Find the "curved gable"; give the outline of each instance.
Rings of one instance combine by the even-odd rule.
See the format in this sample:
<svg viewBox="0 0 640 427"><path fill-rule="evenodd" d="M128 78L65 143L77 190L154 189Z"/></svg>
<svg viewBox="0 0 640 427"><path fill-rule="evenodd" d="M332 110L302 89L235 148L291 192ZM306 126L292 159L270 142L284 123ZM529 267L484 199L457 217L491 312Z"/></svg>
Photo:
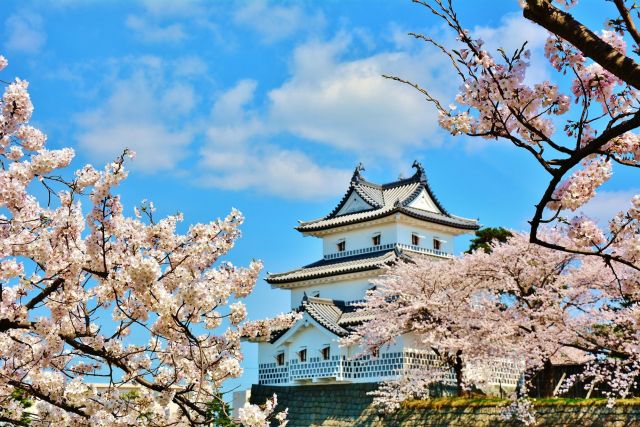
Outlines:
<svg viewBox="0 0 640 427"><path fill-rule="evenodd" d="M335 213L335 217L336 216L368 210L374 209L374 206L368 203L356 192L352 191L340 209Z"/></svg>
<svg viewBox="0 0 640 427"><path fill-rule="evenodd" d="M426 190L422 189L419 195L412 200L407 206L413 208L438 214L442 214L442 211L438 208L437 204L433 201Z"/></svg>

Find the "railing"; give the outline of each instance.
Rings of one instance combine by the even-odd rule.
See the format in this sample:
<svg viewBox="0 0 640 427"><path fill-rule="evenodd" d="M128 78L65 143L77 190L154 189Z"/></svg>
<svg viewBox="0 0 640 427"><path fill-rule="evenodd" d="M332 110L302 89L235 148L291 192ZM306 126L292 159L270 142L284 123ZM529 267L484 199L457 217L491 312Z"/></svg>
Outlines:
<svg viewBox="0 0 640 427"><path fill-rule="evenodd" d="M337 380L343 380L343 361L340 356L332 356L330 360L322 360L318 357L312 357L306 362L299 362L296 360L291 360L289 367L289 375L290 381L315 379L322 378L334 378Z"/></svg>
<svg viewBox="0 0 640 427"><path fill-rule="evenodd" d="M441 257L452 258L453 254L446 252L438 250L422 247L416 245L412 245L399 243L395 245L401 249L405 249L416 252L423 253L435 256Z"/></svg>
<svg viewBox="0 0 640 427"><path fill-rule="evenodd" d="M368 247L333 253L324 255L324 259L327 260L335 259L380 251L389 250L396 248L409 250L415 252L422 253L434 256L448 258L452 258L453 254L446 252L423 247L419 246L399 243L390 243L392 244L387 244Z"/></svg>
<svg viewBox="0 0 640 427"><path fill-rule="evenodd" d="M323 259L327 260L357 255L393 249L397 245L393 243L391 244L379 245L357 249L339 252L334 253L325 255Z"/></svg>
<svg viewBox="0 0 640 427"><path fill-rule="evenodd" d="M369 356L349 360L345 355L334 355L328 360L323 360L318 357L311 357L303 363L294 358L281 367L273 363L259 365L259 384L285 385L300 382L313 381L325 379L333 379L337 381L362 382L374 382L399 379L403 376L414 376L420 373L431 372L434 378L440 378L439 382L445 385L455 385L455 376L453 372L442 365L436 354L429 350L406 349L402 351L382 353L376 359ZM524 370L524 363L507 359L497 359L475 368L480 372L488 373L487 384L515 388L519 381Z"/></svg>

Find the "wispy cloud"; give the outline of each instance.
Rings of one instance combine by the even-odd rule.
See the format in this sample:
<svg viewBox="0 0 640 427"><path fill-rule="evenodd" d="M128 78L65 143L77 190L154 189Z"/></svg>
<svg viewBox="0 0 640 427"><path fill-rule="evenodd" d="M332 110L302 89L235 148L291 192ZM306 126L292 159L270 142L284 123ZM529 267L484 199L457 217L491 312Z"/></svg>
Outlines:
<svg viewBox="0 0 640 427"><path fill-rule="evenodd" d="M4 47L8 50L29 53L38 53L46 42L46 35L43 28L43 19L39 14L29 11L22 11L8 17L5 22L5 40Z"/></svg>
<svg viewBox="0 0 640 427"><path fill-rule="evenodd" d="M608 220L615 216L619 212L631 208L631 199L636 195L640 194L640 188L635 189L623 190L599 191L594 198L581 208L580 212L589 217L597 221L603 226L607 224Z"/></svg>
<svg viewBox="0 0 640 427"><path fill-rule="evenodd" d="M125 147L137 150L138 157L134 167L149 171L172 171L189 162L196 165L187 172L199 185L238 190L254 190L290 199L315 199L333 196L341 192L351 172L351 164L345 165L344 159L390 164L404 163L408 154L440 145L444 137L437 124L437 112L417 91L405 85L383 78L383 74L396 75L420 83L446 102L454 97L458 84L451 76L448 60L422 43L393 43L383 50L376 48L376 39L366 30L339 31L333 38L303 37L291 52L288 73L282 82L271 87L262 87L257 79L239 79L233 86L220 89L217 82L208 80L209 67L200 56L187 56L168 61L153 57L135 58L128 73L117 73L99 106L77 116L79 145L82 149L102 160L109 160ZM282 40L300 29L307 13L300 5L275 6L255 1L232 11L236 25L249 25L268 42ZM129 16L129 26L147 34L149 40L181 41L188 22L210 16L200 3L178 3L176 33L154 32L147 25L171 18L151 2L143 18ZM505 18L498 28L481 28L477 30L491 48L499 40L508 39L508 49L519 44L522 37L533 36L532 49L540 49L544 40L513 16ZM205 91L195 83L196 76L218 90ZM330 163L319 153L326 149L337 155Z"/></svg>
<svg viewBox="0 0 640 427"><path fill-rule="evenodd" d="M187 36L181 23L175 23L164 25L158 23L152 22L145 18L133 15L129 15L126 20L126 26L134 32L145 41L154 43L165 42L176 43L185 40Z"/></svg>
<svg viewBox="0 0 640 427"><path fill-rule="evenodd" d="M543 48L548 35L547 32L542 29L537 25L521 16L521 14L509 14L501 18L500 26L494 27L479 26L473 29L473 35L482 39L485 43L486 48L493 54L497 54L496 50L501 47L509 55L522 47L525 42L527 42L526 48L531 51L530 66L527 71L527 77L526 82L531 83L538 82L549 78L549 72L550 67L544 55Z"/></svg>
<svg viewBox="0 0 640 427"><path fill-rule="evenodd" d="M343 188L349 176L349 171L320 165L302 151L287 149L269 141L269 137L277 130L266 123L252 107L257 82L250 80L243 80L227 91L219 96L212 109L211 123L207 131L207 145L202 149L200 162L201 174L197 181L202 185L235 190L252 189L290 199L314 199L333 196Z"/></svg>
<svg viewBox="0 0 640 427"><path fill-rule="evenodd" d="M247 2L237 9L234 14L234 20L236 24L249 28L259 34L263 43L271 43L279 41L289 37L295 34L299 36L301 32L305 33L319 29L324 25L324 18L321 12L311 13L303 9L302 5L296 4L284 6L282 5L271 4L264 0L258 0Z"/></svg>
<svg viewBox="0 0 640 427"><path fill-rule="evenodd" d="M161 66L149 59L136 64L137 71L128 77L115 80L106 92L105 102L93 109L77 115L75 121L79 128L77 138L80 148L92 157L101 161L109 161L119 154L124 148L130 148L137 152L137 158L132 167L151 172L157 172L175 169L180 161L189 155L190 144L196 132L198 122L191 114L196 106L196 97L193 87L186 83L173 83L154 67Z"/></svg>
<svg viewBox="0 0 640 427"><path fill-rule="evenodd" d="M428 62L422 53L391 52L381 53L358 59L343 59L342 55L347 51L351 42L350 37L342 36L328 42L311 42L298 47L294 54L291 77L282 85L269 93L271 119L285 131L305 139L362 155L401 156L407 147L429 146L436 142L432 137L437 129L437 116L431 107L414 91L397 83L384 79L381 74L395 74L407 77L415 76L416 69L432 77L429 83L442 88L442 83L432 72L438 61Z"/></svg>

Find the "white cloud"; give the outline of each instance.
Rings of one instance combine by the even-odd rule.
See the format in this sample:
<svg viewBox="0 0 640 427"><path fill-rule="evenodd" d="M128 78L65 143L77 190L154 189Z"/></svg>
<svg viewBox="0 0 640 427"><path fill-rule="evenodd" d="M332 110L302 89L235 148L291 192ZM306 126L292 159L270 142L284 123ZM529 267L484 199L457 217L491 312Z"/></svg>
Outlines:
<svg viewBox="0 0 640 427"><path fill-rule="evenodd" d="M208 68L207 64L200 58L196 56L187 56L185 57L177 58L175 62L175 66L174 73L179 77L186 76L184 77L203 76L207 75Z"/></svg>
<svg viewBox="0 0 640 427"><path fill-rule="evenodd" d="M636 195L640 194L640 189L632 189L628 190L606 191L599 191L594 198L581 208L580 212L589 217L597 221L602 225L606 225L608 221L619 212L628 210L631 206L631 199Z"/></svg>
<svg viewBox="0 0 640 427"><path fill-rule="evenodd" d="M208 185L225 188L259 188L263 191L289 198L316 198L334 196L343 190L352 170L321 165L307 153L318 151L318 145L325 145L345 154L364 160L383 157L388 162L402 157L409 148L438 145L436 115L432 108L412 89L383 78L382 73L397 74L420 81L422 72L434 77L428 82L438 87L438 93L447 88L447 81L442 81L437 69L441 69L441 63L424 50L415 53L389 52L358 59L342 59L353 41L348 35L342 34L328 42L313 41L300 46L294 51L290 77L280 86L267 92L267 101L261 110L255 107L256 81L243 80L219 96L212 110L212 119L206 132L208 143L201 152L202 182ZM293 135L296 146L284 148L277 145L276 141Z"/></svg>
<svg viewBox="0 0 640 427"><path fill-rule="evenodd" d="M512 53L521 48L524 43L527 42L526 48L531 50L530 66L527 70L527 75L526 82L529 84L549 79L549 71L548 61L544 56L543 48L547 37L547 32L539 26L521 16L520 14L509 14L502 17L500 27L476 27L472 32L473 36L481 38L485 43L486 48L490 51L492 55L498 55L497 48L503 48L508 55L514 54Z"/></svg>
<svg viewBox="0 0 640 427"><path fill-rule="evenodd" d="M141 1L147 13L154 16L159 17L186 18L202 15L205 11L203 1L197 0L143 0Z"/></svg>
<svg viewBox="0 0 640 427"><path fill-rule="evenodd" d="M278 86L259 91L257 80L244 79L220 93L211 107L211 117L193 116L200 98L191 83L208 78L207 65L198 57L185 57L166 62L154 57L136 58L142 71L114 83L101 106L78 117L82 130L79 134L80 147L103 160L109 160L126 146L138 151L137 167L148 170L173 170L197 150L200 156L192 176L200 184L228 189L253 189L287 198L315 199L341 194L352 171L326 162L316 155L326 146L340 158L377 162L383 158L386 165L404 161L408 153L439 145L442 140L435 109L415 90L400 83L384 79L381 74L396 75L421 84L446 103L453 99L459 83L452 75L448 60L432 48L420 43L402 43L398 40L390 50L364 54L355 52L371 52L375 45L365 31L340 32L331 40L308 39L293 50L287 78ZM305 12L300 6L282 7L255 1L235 11L236 24L250 26L269 43L306 29ZM478 28L477 32L490 48L500 41L506 41L505 49L516 48L521 36L532 38L532 47L537 50L545 40L516 17L506 17L499 28ZM169 17L160 9L150 9L145 21L130 17L130 25L141 31L149 31L149 25ZM193 10L185 3L180 3L178 15L191 19ZM192 144L203 135L206 142L197 148ZM154 38L173 37L161 32ZM401 30L394 26L394 34Z"/></svg>
<svg viewBox="0 0 640 427"><path fill-rule="evenodd" d="M150 72L137 71L132 77L116 81L102 105L92 110L82 113L75 118L80 130L77 137L80 148L93 158L103 162L112 160L125 148L133 149L138 154L132 167L150 172L171 170L189 154L189 146L196 132L196 123L190 120L190 114L195 107L196 99L193 88L186 84L168 84L161 78ZM145 69L141 64L139 68Z"/></svg>
<svg viewBox="0 0 640 427"><path fill-rule="evenodd" d="M381 74L393 74L409 78L414 77L416 69L431 77L427 83L431 87L445 86L432 71L439 61L426 61L424 56L398 52L383 53L361 59L341 61L339 55L345 52L348 45L339 40L328 43L313 42L300 47L295 51L292 77L285 84L269 93L272 120L285 130L300 137L348 151L389 156L399 156L409 147L430 145L437 126L437 115L431 106L414 90L395 82L383 78Z"/></svg>
<svg viewBox="0 0 640 427"><path fill-rule="evenodd" d="M23 11L12 15L7 18L5 22L5 33L6 35L5 48L14 51L19 51L27 53L36 53L40 51L46 40L46 35L43 29L43 21L41 16L32 12Z"/></svg>
<svg viewBox="0 0 640 427"><path fill-rule="evenodd" d="M342 191L349 176L349 171L331 167L322 167L301 151L286 149L267 142L268 137L276 131L264 122L255 110L251 109L257 82L250 80L242 80L229 90L219 96L212 109L211 125L207 131L208 143L201 151L201 166L202 174L198 181L203 185L235 190L246 189L257 189L261 192L292 199L314 199L333 196Z"/></svg>
<svg viewBox="0 0 640 427"><path fill-rule="evenodd" d="M176 163L187 155L185 149L190 141L192 135L188 132L174 132L157 122L140 123L135 121L125 121L113 123L109 126L100 126L96 116L84 119L81 123L88 127L95 126L85 132L80 134L78 138L82 148L90 152L93 157L106 161L114 158L126 148L132 148L137 154L136 159L132 167L148 171L164 171L173 169Z"/></svg>
<svg viewBox="0 0 640 427"><path fill-rule="evenodd" d="M265 0L254 0L256 1L247 2L237 9L234 14L234 20L237 24L251 28L261 36L264 43L273 43L284 39L292 35L322 27L324 24L324 17L319 12L313 15L309 14L299 5L292 5L286 6L270 4Z"/></svg>
<svg viewBox="0 0 640 427"><path fill-rule="evenodd" d="M284 198L313 200L326 197L334 197L342 192L346 186L350 175L350 171L331 167L323 167L314 162L310 157L298 151L287 150L280 147L264 144L251 147L230 147L226 151L220 147L211 147L203 153L202 166L210 172L203 176L200 182L205 185L234 190L249 189L257 189L262 194L273 194Z"/></svg>
<svg viewBox="0 0 640 427"><path fill-rule="evenodd" d="M126 26L135 32L145 41L154 43L163 42L176 43L184 40L187 36L182 25L183 24L175 23L164 25L150 21L145 18L133 15L129 15L126 20Z"/></svg>

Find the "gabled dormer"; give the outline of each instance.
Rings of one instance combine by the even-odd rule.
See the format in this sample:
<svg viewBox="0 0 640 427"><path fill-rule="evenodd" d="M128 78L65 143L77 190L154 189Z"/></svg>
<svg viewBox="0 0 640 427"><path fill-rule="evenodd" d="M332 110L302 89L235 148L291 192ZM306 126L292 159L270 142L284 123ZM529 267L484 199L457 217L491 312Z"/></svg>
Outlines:
<svg viewBox="0 0 640 427"><path fill-rule="evenodd" d="M384 184L378 184L367 181L362 175L364 169L361 163L355 169L347 191L338 204L328 215L322 218L310 221L301 221L296 229L304 234L318 236L323 236L357 224L362 226L366 223L398 215L447 228L452 235L460 234L479 229L477 220L463 218L451 214L442 206L429 185L424 168L419 162L415 161L412 166L416 170L412 177Z"/></svg>

